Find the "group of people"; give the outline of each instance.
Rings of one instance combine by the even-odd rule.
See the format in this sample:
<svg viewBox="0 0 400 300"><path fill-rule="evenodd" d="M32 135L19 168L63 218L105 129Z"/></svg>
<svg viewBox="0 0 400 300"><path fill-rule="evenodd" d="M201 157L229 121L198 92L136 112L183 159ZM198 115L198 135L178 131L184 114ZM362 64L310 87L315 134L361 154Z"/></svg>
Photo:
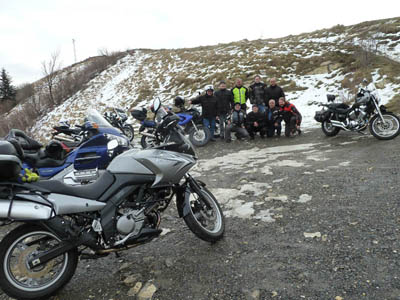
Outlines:
<svg viewBox="0 0 400 300"><path fill-rule="evenodd" d="M215 141L214 134L215 130L216 120L219 120L220 128L220 137L231 143L231 133L235 132L237 139L243 139L248 138L253 139L258 132L261 138L267 137L280 136L282 128L282 120L285 124L285 136L289 137L301 133L300 126L302 118L300 113L294 105L286 101L284 92L276 83L276 79L271 77L269 86L263 83L260 76L256 76L253 84L246 88L240 78L236 79L235 85L231 90L227 89L227 84L223 81L219 82L218 90L214 92L213 86L209 85L205 87L205 94L199 96L193 100L189 101L189 104L200 104L202 108L203 125L209 128L211 133L211 141ZM174 111L183 111L184 102L182 98L176 97L174 104ZM252 105L252 111L247 114L247 99Z"/></svg>

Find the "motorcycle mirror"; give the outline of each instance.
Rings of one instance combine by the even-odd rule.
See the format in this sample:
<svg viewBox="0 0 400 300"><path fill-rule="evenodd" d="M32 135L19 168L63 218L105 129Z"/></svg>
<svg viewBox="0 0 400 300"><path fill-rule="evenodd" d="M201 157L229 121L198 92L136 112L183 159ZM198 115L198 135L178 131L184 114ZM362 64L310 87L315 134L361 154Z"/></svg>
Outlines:
<svg viewBox="0 0 400 300"><path fill-rule="evenodd" d="M109 151L113 150L118 147L118 141L114 139L114 140L109 141L107 144L107 148Z"/></svg>
<svg viewBox="0 0 400 300"><path fill-rule="evenodd" d="M161 106L161 102L159 98L156 98L153 102L153 107L155 112L159 111L158 110Z"/></svg>
<svg viewBox="0 0 400 300"><path fill-rule="evenodd" d="M366 78L363 79L363 84L366 85L368 84L368 82Z"/></svg>

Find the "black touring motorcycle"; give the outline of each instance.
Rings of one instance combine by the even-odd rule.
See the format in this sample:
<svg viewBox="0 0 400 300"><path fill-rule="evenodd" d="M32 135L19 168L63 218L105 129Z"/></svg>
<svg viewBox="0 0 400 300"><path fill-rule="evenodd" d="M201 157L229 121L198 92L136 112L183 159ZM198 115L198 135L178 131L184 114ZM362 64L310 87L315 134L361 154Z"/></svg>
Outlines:
<svg viewBox="0 0 400 300"><path fill-rule="evenodd" d="M328 103L312 102L310 103L325 107L315 113L315 120L321 123L322 130L326 136L334 136L338 134L340 130L359 132L362 133L369 125L369 129L372 135L378 139L383 140L389 140L395 138L400 132L400 120L398 116L386 110L384 105L379 105L380 100L375 90L374 84L370 84L368 87L360 89L356 96L355 103L351 106L341 103L334 103L335 95L327 95Z"/></svg>
<svg viewBox="0 0 400 300"><path fill-rule="evenodd" d="M17 180L21 165L22 150L12 141L0 141L0 213L1 225L6 226L15 221L22 223L3 238L0 244L0 286L7 295L20 299L42 299L54 294L70 280L76 269L79 257L96 259L149 242L160 234L161 214L175 197L178 212L192 232L201 239L214 243L223 237L225 227L224 216L216 199L203 183L194 179L188 172L196 163L197 158L194 148L178 127L179 117L164 110L159 100L155 100L154 108L161 127L170 132L170 143L139 151L132 149L121 154L114 159L103 174L93 183L82 186L69 186L55 180L39 181L31 184L21 183ZM117 141L113 140L107 145L110 156L117 145Z"/></svg>
<svg viewBox="0 0 400 300"><path fill-rule="evenodd" d="M121 130L124 135L128 138L130 142L132 142L134 138L134 131L133 126L125 122L128 120L128 115L122 110L117 108L113 108L113 112L105 112L104 115L105 118L112 126L117 128Z"/></svg>

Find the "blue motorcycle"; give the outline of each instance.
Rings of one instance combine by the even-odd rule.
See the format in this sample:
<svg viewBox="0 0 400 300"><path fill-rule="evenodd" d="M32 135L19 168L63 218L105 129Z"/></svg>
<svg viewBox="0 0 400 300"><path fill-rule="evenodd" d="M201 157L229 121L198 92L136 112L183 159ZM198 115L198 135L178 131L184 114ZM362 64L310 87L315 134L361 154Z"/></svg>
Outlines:
<svg viewBox="0 0 400 300"><path fill-rule="evenodd" d="M81 138L75 140L73 150L61 141L53 140L44 148L42 144L29 137L22 131L13 128L5 139L16 140L21 146L24 151L23 169L27 168L32 169L40 175L41 179L53 179L62 181L68 184L85 184L98 178L99 171L106 168L113 158L124 151L129 149L129 140L117 129L113 127L95 110L89 110L83 126L78 126L79 130L70 130L77 136L81 136ZM112 151L108 151L107 144L114 139L118 143L118 147Z"/></svg>
<svg viewBox="0 0 400 300"><path fill-rule="evenodd" d="M204 126L202 122L201 113L195 108L190 108L184 112L175 114L180 118L178 125L182 127L185 133L185 134L189 135L189 139L193 145L200 147L206 145L209 141L211 137L210 130ZM145 120L147 112L146 108L134 109L136 110L131 111L132 117L141 122L141 126L138 132L142 135L141 140L141 144L144 149L155 146L168 142L166 140L167 136L162 135L162 133L156 130L157 124L153 121Z"/></svg>

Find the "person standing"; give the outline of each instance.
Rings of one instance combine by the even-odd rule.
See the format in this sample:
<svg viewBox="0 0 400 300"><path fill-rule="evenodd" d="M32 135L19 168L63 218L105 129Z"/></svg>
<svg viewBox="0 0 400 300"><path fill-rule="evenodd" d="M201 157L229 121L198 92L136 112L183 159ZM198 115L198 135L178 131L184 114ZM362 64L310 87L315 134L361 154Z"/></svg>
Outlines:
<svg viewBox="0 0 400 300"><path fill-rule="evenodd" d="M266 131L265 128L265 122L266 120L264 112L260 112L257 104L253 104L251 112L247 114L246 119L246 128L249 134L251 140L254 140L255 135L256 131L260 133L260 137L264 139Z"/></svg>
<svg viewBox="0 0 400 300"><path fill-rule="evenodd" d="M217 99L214 94L214 90L212 85L207 85L205 88L205 95L201 95L188 103L195 104L201 104L202 108L202 112L203 124L206 127L210 129L211 137L210 141L216 141L214 137L215 128L215 124L217 113Z"/></svg>
<svg viewBox="0 0 400 300"><path fill-rule="evenodd" d="M235 87L230 91L232 92L235 105L238 103L241 105L241 108L245 113L247 109L247 107L246 103L249 98L249 96L248 89L241 84L243 84L242 79L238 78L237 78L235 82Z"/></svg>
<svg viewBox="0 0 400 300"><path fill-rule="evenodd" d="M235 103L234 108L231 115L227 125L225 134L226 140L227 143L231 142L231 133L232 131L236 133L236 137L240 140L240 139L248 137L249 135L245 127L246 116L245 112L241 109L241 107L240 103Z"/></svg>
<svg viewBox="0 0 400 300"><path fill-rule="evenodd" d="M281 135L281 126L282 116L280 112L280 108L275 105L275 101L274 99L270 99L268 103L268 106L265 113L266 119L266 125L267 137L273 137L276 131L277 136L280 137Z"/></svg>
<svg viewBox="0 0 400 300"><path fill-rule="evenodd" d="M282 96L279 100L280 111L285 122L285 136L289 137L294 135L297 129L297 131L300 136L301 133L300 126L302 119L302 117L300 113L294 105L285 100Z"/></svg>
<svg viewBox="0 0 400 300"><path fill-rule="evenodd" d="M233 95L230 90L227 89L225 81L221 81L219 85L219 90L215 92L215 95L217 99L217 116L219 120L220 130L220 135L221 139L224 139L225 133L225 124L227 119L228 113L229 115L231 111L233 106Z"/></svg>
<svg viewBox="0 0 400 300"><path fill-rule="evenodd" d="M265 110L266 96L266 86L267 85L262 82L261 83L261 78L259 75L255 76L254 82L249 88L249 95L251 104L256 104L258 107L258 111L262 114Z"/></svg>
<svg viewBox="0 0 400 300"><path fill-rule="evenodd" d="M266 94L266 96L265 101L269 101L270 99L274 99L275 101L275 106L279 106L279 104L278 102L280 97L285 97L285 95L283 89L279 86L278 86L276 82L276 78L271 78L270 81L270 86L265 90Z"/></svg>

